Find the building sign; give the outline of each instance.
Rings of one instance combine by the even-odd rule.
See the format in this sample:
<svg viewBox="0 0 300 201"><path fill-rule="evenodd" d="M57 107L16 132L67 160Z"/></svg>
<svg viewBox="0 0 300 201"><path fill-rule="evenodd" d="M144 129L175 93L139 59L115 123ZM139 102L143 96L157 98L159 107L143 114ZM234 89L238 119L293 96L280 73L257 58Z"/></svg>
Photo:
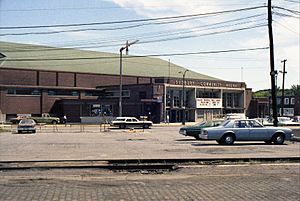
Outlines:
<svg viewBox="0 0 300 201"><path fill-rule="evenodd" d="M186 80L185 83L186 86L195 86L210 87L214 87L218 88L222 87L231 88L243 88L243 83L227 82L209 81L196 81ZM183 85L183 80L173 80L172 79L171 84L179 85Z"/></svg>
<svg viewBox="0 0 300 201"><path fill-rule="evenodd" d="M197 98L196 101L196 107L199 108L222 108L222 99L220 98Z"/></svg>

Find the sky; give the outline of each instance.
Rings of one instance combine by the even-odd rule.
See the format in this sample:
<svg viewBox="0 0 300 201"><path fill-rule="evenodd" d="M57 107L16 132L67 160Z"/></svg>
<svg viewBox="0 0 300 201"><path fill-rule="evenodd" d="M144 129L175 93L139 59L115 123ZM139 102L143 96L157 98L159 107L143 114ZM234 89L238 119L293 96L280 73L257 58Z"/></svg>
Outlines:
<svg viewBox="0 0 300 201"><path fill-rule="evenodd" d="M69 47L96 51L118 53L127 40L131 42L139 40L129 48L129 55L162 55L157 57L197 72L228 81L242 81L255 91L263 89L269 89L271 85L270 76L269 49L255 49L269 47L266 0L133 0L0 0L0 41L47 45L57 47ZM275 58L275 70L282 71L283 62L286 58L286 77L285 88L289 88L293 85L300 84L299 45L300 4L299 0L273 0L273 27ZM282 72L277 75L277 83L281 88L282 80ZM69 25L74 23L78 26L52 26L55 25ZM47 26L39 28L31 28L38 25ZM241 49L245 51L231 51ZM31 27L25 29L24 26Z"/></svg>

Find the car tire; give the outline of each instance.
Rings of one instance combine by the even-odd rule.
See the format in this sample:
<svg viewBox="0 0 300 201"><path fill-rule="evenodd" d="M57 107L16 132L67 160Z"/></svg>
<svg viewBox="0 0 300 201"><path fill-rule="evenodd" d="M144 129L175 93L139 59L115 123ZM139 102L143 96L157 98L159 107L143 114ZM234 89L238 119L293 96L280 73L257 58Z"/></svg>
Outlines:
<svg viewBox="0 0 300 201"><path fill-rule="evenodd" d="M194 136L194 137L196 140L200 140L200 137L198 136Z"/></svg>
<svg viewBox="0 0 300 201"><path fill-rule="evenodd" d="M234 135L232 134L226 134L222 137L221 142L222 140L222 144L227 145L232 145L234 143L235 139Z"/></svg>
<svg viewBox="0 0 300 201"><path fill-rule="evenodd" d="M18 134L21 134L22 132L23 131L18 131Z"/></svg>
<svg viewBox="0 0 300 201"><path fill-rule="evenodd" d="M217 143L222 145L223 143L223 141L221 140L216 140Z"/></svg>
<svg viewBox="0 0 300 201"><path fill-rule="evenodd" d="M124 124L122 124L120 125L119 126L120 129L125 129L126 127L126 125Z"/></svg>
<svg viewBox="0 0 300 201"><path fill-rule="evenodd" d="M53 120L51 123L55 125L56 123L57 125L57 121Z"/></svg>
<svg viewBox="0 0 300 201"><path fill-rule="evenodd" d="M33 132L32 130L32 133L36 133L35 129Z"/></svg>
<svg viewBox="0 0 300 201"><path fill-rule="evenodd" d="M273 140L274 144L278 145L282 145L283 144L285 140L285 136L282 134L275 134L273 138Z"/></svg>
<svg viewBox="0 0 300 201"><path fill-rule="evenodd" d="M143 127L144 129L148 129L150 127L148 126L150 125L147 124L143 125Z"/></svg>

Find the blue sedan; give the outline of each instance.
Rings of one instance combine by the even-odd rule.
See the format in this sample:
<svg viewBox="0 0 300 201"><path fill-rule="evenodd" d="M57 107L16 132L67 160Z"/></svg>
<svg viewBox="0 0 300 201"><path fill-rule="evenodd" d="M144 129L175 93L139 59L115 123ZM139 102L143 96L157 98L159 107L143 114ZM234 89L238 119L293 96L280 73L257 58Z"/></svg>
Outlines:
<svg viewBox="0 0 300 201"><path fill-rule="evenodd" d="M283 144L285 140L290 140L293 136L292 130L288 128L278 127L264 127L262 124L255 120L249 119L239 119L237 120L230 120L224 121L221 125L217 127L207 128L203 128L199 136L200 139L211 140L216 140L219 144L230 145L237 141L263 141L269 144Z"/></svg>

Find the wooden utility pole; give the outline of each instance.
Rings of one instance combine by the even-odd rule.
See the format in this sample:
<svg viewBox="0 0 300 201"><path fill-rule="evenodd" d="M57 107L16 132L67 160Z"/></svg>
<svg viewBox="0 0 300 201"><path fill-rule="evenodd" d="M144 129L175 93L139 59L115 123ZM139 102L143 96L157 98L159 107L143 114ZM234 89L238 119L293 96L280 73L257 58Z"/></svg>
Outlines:
<svg viewBox="0 0 300 201"><path fill-rule="evenodd" d="M282 85L282 89L281 104L281 116L285 115L284 114L284 87L285 79L285 75L287 72L285 70L285 65L287 60L285 59L282 61L281 61L283 64L283 70L282 72L283 76Z"/></svg>
<svg viewBox="0 0 300 201"><path fill-rule="evenodd" d="M272 9L271 0L268 0L268 4L267 8L268 12L268 25L269 39L270 57L270 66L271 72L270 70L271 82L271 92L272 100L273 122L274 126L278 126L277 103L276 97L276 93L275 78L276 72L274 69L274 49L273 40L272 21Z"/></svg>

